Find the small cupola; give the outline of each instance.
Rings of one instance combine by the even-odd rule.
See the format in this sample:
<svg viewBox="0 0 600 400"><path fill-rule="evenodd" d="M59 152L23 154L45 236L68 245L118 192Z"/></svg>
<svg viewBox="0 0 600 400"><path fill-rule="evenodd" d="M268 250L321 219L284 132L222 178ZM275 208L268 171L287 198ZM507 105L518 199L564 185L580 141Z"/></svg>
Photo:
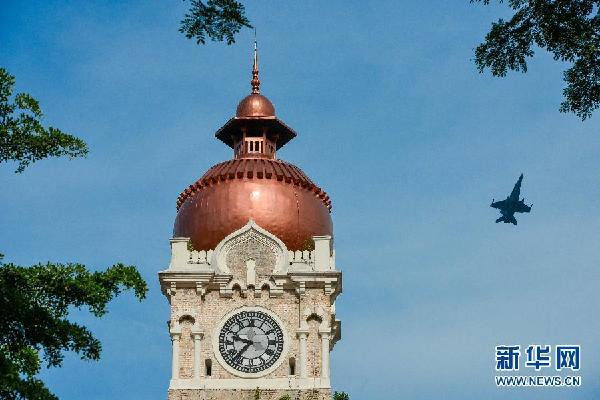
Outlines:
<svg viewBox="0 0 600 400"><path fill-rule="evenodd" d="M257 46L255 41L251 86L252 90L251 94L242 99L238 105L235 117L231 119L215 133L216 137L234 150L234 158L263 158L276 159L276 151L296 136L295 132L276 117L275 108L270 100L260 93L260 87Z"/></svg>

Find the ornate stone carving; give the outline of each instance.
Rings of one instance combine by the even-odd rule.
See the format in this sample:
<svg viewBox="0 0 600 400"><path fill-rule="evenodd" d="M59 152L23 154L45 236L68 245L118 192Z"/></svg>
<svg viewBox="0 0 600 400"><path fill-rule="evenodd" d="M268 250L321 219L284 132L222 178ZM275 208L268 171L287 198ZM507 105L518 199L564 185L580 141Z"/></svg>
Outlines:
<svg viewBox="0 0 600 400"><path fill-rule="evenodd" d="M287 258L288 252L284 244L275 236L258 226L254 221L250 220L245 226L231 234L221 241L215 250L214 255L215 265L217 273L232 275L236 278L246 280L246 262L249 260L254 260L257 281L267 278L272 274L283 273L287 272Z"/></svg>

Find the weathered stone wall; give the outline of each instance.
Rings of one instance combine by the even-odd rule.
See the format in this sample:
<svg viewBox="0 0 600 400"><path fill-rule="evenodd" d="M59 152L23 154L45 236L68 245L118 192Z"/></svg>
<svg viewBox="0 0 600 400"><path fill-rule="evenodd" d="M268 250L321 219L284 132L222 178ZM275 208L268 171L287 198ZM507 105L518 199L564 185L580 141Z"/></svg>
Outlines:
<svg viewBox="0 0 600 400"><path fill-rule="evenodd" d="M181 318L188 315L195 319L202 313L202 298L197 294L195 289L183 288L178 290L170 297L171 310L170 326L177 326L177 324Z"/></svg>
<svg viewBox="0 0 600 400"><path fill-rule="evenodd" d="M180 378L191 378L193 374L193 340L191 336L192 321L184 316L190 315L204 333L204 337L201 343L201 355L203 364L206 359L210 359L212 364L212 373L210 378L235 378L236 376L225 370L219 363L214 354L213 341L216 328L225 316L232 311L245 306L262 307L276 314L284 324L283 328L286 334L288 354L282 354L282 361L278 368L267 377L287 377L289 373L289 357L299 360L299 341L296 335L305 307L311 307L320 306L329 316L330 309L329 296L325 295L322 288L306 289L306 294L300 298L294 290L285 290L282 296L273 298L268 296L267 290L259 297L254 297L254 293L251 289L244 292L245 298L236 290L231 298L221 297L218 290L209 291L202 302L201 296L191 289L178 290L172 300L172 317L171 324L177 324L184 317L181 323L182 331L180 342ZM321 355L321 341L318 331L321 320L315 316L310 316L309 321L309 332L307 344L307 377L319 377L321 373L320 359ZM300 374L297 363L296 375Z"/></svg>
<svg viewBox="0 0 600 400"><path fill-rule="evenodd" d="M287 361L291 357L298 358L298 347L295 333L297 329L299 312L296 295L291 291L287 291L279 298L271 298L264 296L253 298L252 293L246 298L240 296L237 290L231 298L220 297L218 290L206 294L201 314L197 316L200 328L204 331L204 338L202 342L202 360L212 359L212 378L236 378L221 366L214 355L213 341L215 334L218 338L218 332L215 332L217 326L227 313L244 306L264 307L277 315L284 324L283 328L287 335L285 339L288 344L288 354L282 354L282 363L271 376L276 377L284 377L288 376L289 363ZM193 347L192 341L186 339L186 343ZM182 331L182 345L184 342Z"/></svg>
<svg viewBox="0 0 600 400"><path fill-rule="evenodd" d="M251 259L255 261L256 265L256 273L257 281L269 278L275 268L277 255L274 243L271 243L265 238L260 237L256 234L248 233L241 236L239 241L231 245L226 257L226 263L234 279L239 279L245 282L246 274L246 261Z"/></svg>
<svg viewBox="0 0 600 400"><path fill-rule="evenodd" d="M168 399L171 400L254 400L255 396L255 390L203 390L186 389L182 390L169 390ZM319 389L317 390L260 390L260 400L277 400L286 395L289 395L291 400L331 400L331 390L327 389Z"/></svg>
<svg viewBox="0 0 600 400"><path fill-rule="evenodd" d="M180 364L179 369L179 378L193 378L193 340L191 335L192 327L194 321L188 317L183 317L180 321L181 331L181 337L179 345L180 346L179 357Z"/></svg>
<svg viewBox="0 0 600 400"><path fill-rule="evenodd" d="M285 247L279 247L277 240L270 237L268 233L247 231L223 245L223 250L216 250L215 256L221 266L206 274L206 270L174 269L171 275L162 275L166 281L161 282L171 304L170 328L173 334L180 337L178 351L179 364L168 396L170 400L255 400L255 390L248 389L254 386L260 388L260 398L264 400L277 400L286 395L295 400L330 400L331 389L310 389L315 387L324 388L329 387L329 379L323 379L321 332L329 332L332 323L331 304L332 295L331 276L317 271L307 270L315 276L290 275L286 278L280 275L272 276L275 269L279 274L286 271L281 257L287 254ZM238 386L241 378L222 366L215 353L219 350L214 345L219 335L217 330L228 315L246 307L263 308L279 317L285 336L285 350L276 363L276 368L264 376L245 378L242 385L245 389L230 389ZM301 367L299 347L298 329L306 335L306 379L300 379ZM200 333L200 380L194 379L195 345L191 332ZM253 274L247 271L248 265L255 270L255 280L259 295L246 279L252 279ZM295 367L294 376L290 376L290 358L294 359ZM206 366L209 359L212 373L207 375ZM261 281L269 281L273 291L266 285L262 286ZM202 380L211 389L199 389L204 386ZM263 387L280 388L267 390ZM184 277L189 272L190 279Z"/></svg>

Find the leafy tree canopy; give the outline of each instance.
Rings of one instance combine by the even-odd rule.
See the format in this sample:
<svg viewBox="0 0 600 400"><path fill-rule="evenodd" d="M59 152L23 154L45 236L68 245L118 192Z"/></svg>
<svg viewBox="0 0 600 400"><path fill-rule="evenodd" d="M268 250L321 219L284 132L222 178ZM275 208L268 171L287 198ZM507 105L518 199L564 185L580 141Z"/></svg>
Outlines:
<svg viewBox="0 0 600 400"><path fill-rule="evenodd" d="M335 391L333 395L333 400L349 400L349 396L347 393L343 392L339 392Z"/></svg>
<svg viewBox="0 0 600 400"><path fill-rule="evenodd" d="M222 41L226 40L228 45L235 43L235 35L244 27L252 28L245 14L245 8L240 2L233 0L207 0L206 2L201 0L191 0L191 5L188 12L184 17L181 23L179 31L185 34L188 39L195 39L198 44L205 44L207 37L214 41Z"/></svg>
<svg viewBox="0 0 600 400"><path fill-rule="evenodd" d="M52 127L45 128L41 122L43 115L38 102L33 97L26 93L18 93L13 97L13 89L15 82L14 76L10 75L6 69L0 67L0 163L14 161L18 163L16 172L20 173L31 163L49 157L67 156L71 158L85 156L88 151L86 144L80 139Z"/></svg>
<svg viewBox="0 0 600 400"><path fill-rule="evenodd" d="M65 351L72 351L80 355L82 359L95 360L100 358L101 344L87 328L68 320L71 308L86 308L98 318L106 313L107 304L124 290L133 290L136 297L141 300L146 296L147 286L135 267L117 264L102 272L89 272L82 264L39 264L29 267L23 267L4 262L0 253L0 400L53 400L57 399L36 376L43 365L50 367L61 366ZM0 68L0 163L12 161L19 163L16 172L22 172L29 164L47 157L77 157L87 154L87 146L82 140L54 128L44 128L41 123L42 112L37 101L28 94L18 93L11 102L15 80L4 68Z"/></svg>
<svg viewBox="0 0 600 400"><path fill-rule="evenodd" d="M566 86L563 90L564 99L560 107L560 112L572 112L583 120L589 118L600 105L600 0L496 0L500 3L505 3L514 10L514 15L507 21L503 19L494 22L484 41L475 49L475 63L480 72L489 69L494 76L505 77L509 70L527 72L527 59L534 56L534 46L551 52L556 60L572 63L570 67L564 71L564 79ZM225 41L229 44L235 43L235 35L244 27L252 27L245 14L244 4L234 0L191 0L191 5L180 26L180 30L188 39L195 39L198 44L205 44L208 37L213 41ZM490 0L469 0L473 3L490 4Z"/></svg>
<svg viewBox="0 0 600 400"><path fill-rule="evenodd" d="M568 62L572 64L564 73L565 87L563 91L564 99L560 108L560 112L572 112L585 121L600 105L600 0L497 0L501 3L505 3L514 10L514 14L510 20L500 19L493 24L484 41L475 49L475 63L481 73L488 67L494 76L504 77L509 70L527 72L527 59L534 55L534 46L545 49L553 54L555 60ZM491 0L470 0L488 5Z"/></svg>
<svg viewBox="0 0 600 400"><path fill-rule="evenodd" d="M70 307L87 308L95 317L105 315L107 303L123 291L131 289L140 300L146 297L147 285L134 267L117 264L102 272L89 272L82 264L39 264L26 268L3 262L0 254L0 340L0 398L7 400L53 400L57 399L36 376L44 363L49 367L61 366L65 351L72 351L80 354L82 359L95 360L100 358L101 344L86 327L68 320Z"/></svg>

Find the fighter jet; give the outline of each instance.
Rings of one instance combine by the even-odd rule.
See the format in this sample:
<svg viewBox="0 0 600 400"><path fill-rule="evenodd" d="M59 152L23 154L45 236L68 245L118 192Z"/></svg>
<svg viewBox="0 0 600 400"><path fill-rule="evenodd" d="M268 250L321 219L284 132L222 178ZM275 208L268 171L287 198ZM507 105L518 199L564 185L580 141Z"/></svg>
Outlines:
<svg viewBox="0 0 600 400"><path fill-rule="evenodd" d="M515 212L520 213L529 213L533 204L529 206L524 203L524 198L519 200L521 185L523 178L523 174L521 174L510 195L504 200L496 202L493 199L490 206L493 208L499 209L502 216L495 221L497 224L498 222L511 223L517 226L517 221L514 215Z"/></svg>

